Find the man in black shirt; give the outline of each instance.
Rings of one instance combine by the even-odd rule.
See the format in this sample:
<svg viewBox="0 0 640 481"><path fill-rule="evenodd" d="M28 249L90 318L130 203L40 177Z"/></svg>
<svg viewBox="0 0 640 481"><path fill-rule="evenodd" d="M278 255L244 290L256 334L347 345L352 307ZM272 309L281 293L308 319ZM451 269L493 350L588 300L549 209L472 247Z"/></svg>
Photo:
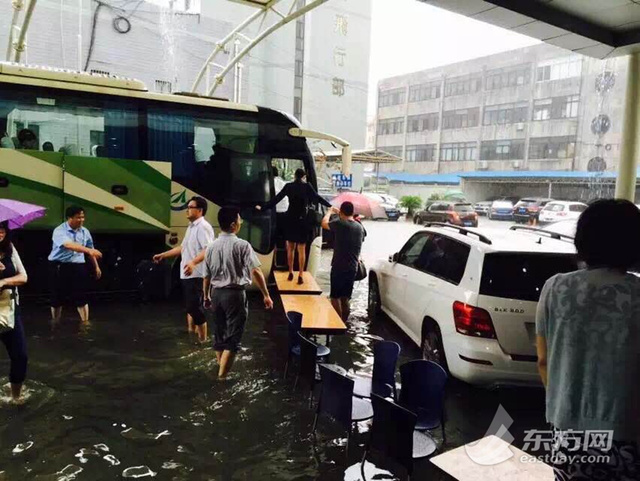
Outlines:
<svg viewBox="0 0 640 481"><path fill-rule="evenodd" d="M332 232L334 236L334 250L330 277L331 285L330 300L336 311L345 322L348 318L350 311L349 303L353 290L362 243L366 234L364 227L354 219L354 205L350 202L343 202L339 210L333 208L328 211L322 221L322 227ZM337 218L331 218L331 214L338 214Z"/></svg>

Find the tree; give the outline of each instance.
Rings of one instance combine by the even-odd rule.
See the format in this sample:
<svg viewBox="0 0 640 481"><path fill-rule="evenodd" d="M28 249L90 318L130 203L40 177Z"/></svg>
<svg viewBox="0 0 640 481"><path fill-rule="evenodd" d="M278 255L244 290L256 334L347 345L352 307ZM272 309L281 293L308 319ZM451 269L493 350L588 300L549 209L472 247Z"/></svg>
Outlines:
<svg viewBox="0 0 640 481"><path fill-rule="evenodd" d="M423 201L419 196L403 196L400 200L400 205L408 209L408 217L413 217L415 210L421 208Z"/></svg>

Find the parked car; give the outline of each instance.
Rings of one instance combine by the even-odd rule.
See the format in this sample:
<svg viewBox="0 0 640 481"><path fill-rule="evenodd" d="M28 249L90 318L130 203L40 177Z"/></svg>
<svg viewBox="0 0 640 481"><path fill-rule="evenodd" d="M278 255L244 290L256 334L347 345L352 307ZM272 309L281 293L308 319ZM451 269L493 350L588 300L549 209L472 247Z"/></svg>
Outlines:
<svg viewBox="0 0 640 481"><path fill-rule="evenodd" d="M401 212L398 206L399 201L393 197L385 194L371 193L362 193L367 197L379 203L381 207L383 207L389 221L397 221L401 216Z"/></svg>
<svg viewBox="0 0 640 481"><path fill-rule="evenodd" d="M481 215L487 216L490 210L491 206L493 202L491 201L481 201L483 202L478 202L474 204L474 209L476 213L480 216Z"/></svg>
<svg viewBox="0 0 640 481"><path fill-rule="evenodd" d="M588 205L580 202L553 201L548 203L540 212L539 217L539 223L547 223L570 219L577 220L583 212L587 209Z"/></svg>
<svg viewBox="0 0 640 481"><path fill-rule="evenodd" d="M536 198L524 198L515 204L513 213L514 215L514 220L518 223L526 223L533 219L537 219L540 211L550 202L552 202L552 199Z"/></svg>
<svg viewBox="0 0 640 481"><path fill-rule="evenodd" d="M383 311L422 349L423 357L439 363L456 378L474 384L488 385L521 384L540 385L540 378L537 370L535 320L537 304L543 284L553 275L578 269L575 248L571 239L555 239L543 232L524 230L470 229L451 226L442 227L432 226L415 233L398 253L371 265L369 277L369 308L371 315Z"/></svg>
<svg viewBox="0 0 640 481"><path fill-rule="evenodd" d="M414 215L414 223L419 224L423 224L427 222L439 222L462 226L474 227L478 227L478 215L474 210L472 204L468 203L463 203L443 201L437 201L430 205L428 209L419 212Z"/></svg>
<svg viewBox="0 0 640 481"><path fill-rule="evenodd" d="M496 219L499 220L513 220L513 214L514 206L512 202L508 200L497 200L493 201L490 209L488 213L488 218L492 220Z"/></svg>

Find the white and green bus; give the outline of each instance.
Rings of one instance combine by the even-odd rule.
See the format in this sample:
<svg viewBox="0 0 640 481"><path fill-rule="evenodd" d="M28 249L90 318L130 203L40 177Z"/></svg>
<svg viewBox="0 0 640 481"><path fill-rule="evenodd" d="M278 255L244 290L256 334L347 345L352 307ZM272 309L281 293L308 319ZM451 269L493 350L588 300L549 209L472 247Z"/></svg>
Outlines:
<svg viewBox="0 0 640 481"><path fill-rule="evenodd" d="M304 137L290 135L299 125L291 116L270 109L189 95L152 93L139 81L128 79L12 64L0 64L0 196L45 206L48 210L45 217L16 232L16 242L29 270L31 288L40 291L46 286L46 258L49 252L52 229L63 221L65 208L73 203L85 207L88 227L103 255L103 278L98 285L102 291L130 291L136 288L135 270L139 262L166 248L180 243L187 225L185 210L190 196L199 195L211 202L207 218L216 228L218 207L229 204L239 206L245 220L240 236L248 240L259 255L267 275L273 267L276 250L275 211L254 211L254 205L270 200L275 194L272 166L277 166L285 180L298 168L304 168L312 185L316 187L314 162ZM309 269L314 270L318 263L321 241L317 238L310 242ZM175 267L171 275L177 277L178 273Z"/></svg>

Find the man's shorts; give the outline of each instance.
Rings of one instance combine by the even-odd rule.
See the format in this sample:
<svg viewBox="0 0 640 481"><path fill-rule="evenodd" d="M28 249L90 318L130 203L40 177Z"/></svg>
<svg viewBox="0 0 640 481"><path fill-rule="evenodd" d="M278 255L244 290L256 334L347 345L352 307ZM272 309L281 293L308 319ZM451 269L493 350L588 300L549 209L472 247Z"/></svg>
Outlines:
<svg viewBox="0 0 640 481"><path fill-rule="evenodd" d="M181 282L185 304L186 311L192 318L195 325L201 325L206 323L206 318L203 309L203 278L190 278L188 279L182 279Z"/></svg>
<svg viewBox="0 0 640 481"><path fill-rule="evenodd" d="M87 289L91 281L87 263L69 263L55 262L49 261L49 268L50 306L56 308L68 304L78 307L88 304Z"/></svg>
<svg viewBox="0 0 640 481"><path fill-rule="evenodd" d="M356 269L340 270L333 267L330 274L330 298L334 299L345 298L351 299L354 286L356 274Z"/></svg>
<svg viewBox="0 0 640 481"><path fill-rule="evenodd" d="M240 288L234 289L226 289L213 289L211 296L211 309L214 314L214 342L213 346L215 351L226 351L237 352L243 335L248 316L248 303L245 290Z"/></svg>

